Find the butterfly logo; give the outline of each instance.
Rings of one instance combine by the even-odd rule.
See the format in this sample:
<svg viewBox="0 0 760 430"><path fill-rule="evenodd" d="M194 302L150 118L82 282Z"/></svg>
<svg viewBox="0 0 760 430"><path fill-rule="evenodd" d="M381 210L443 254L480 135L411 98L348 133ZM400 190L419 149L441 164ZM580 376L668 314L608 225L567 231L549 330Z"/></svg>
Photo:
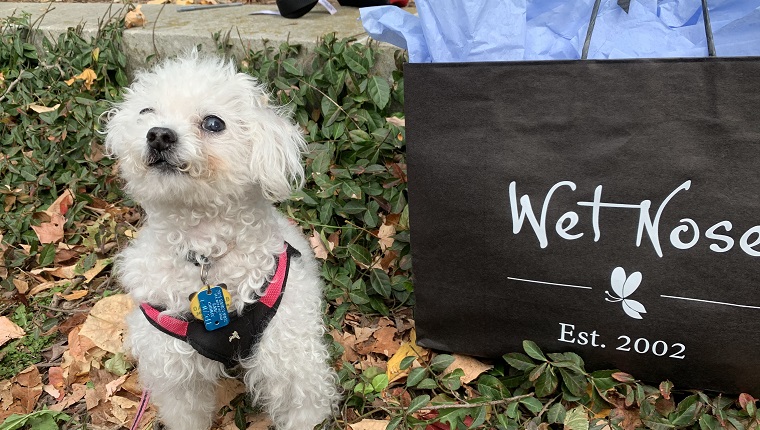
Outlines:
<svg viewBox="0 0 760 430"><path fill-rule="evenodd" d="M625 313L630 317L636 319L642 319L641 314L646 313L644 305L637 301L629 298L637 289L641 283L642 277L641 273L637 271L626 277L625 270L621 267L616 267L613 271L611 277L611 285L614 295L608 291L604 291L607 295L606 301L615 303L622 302L622 306Z"/></svg>

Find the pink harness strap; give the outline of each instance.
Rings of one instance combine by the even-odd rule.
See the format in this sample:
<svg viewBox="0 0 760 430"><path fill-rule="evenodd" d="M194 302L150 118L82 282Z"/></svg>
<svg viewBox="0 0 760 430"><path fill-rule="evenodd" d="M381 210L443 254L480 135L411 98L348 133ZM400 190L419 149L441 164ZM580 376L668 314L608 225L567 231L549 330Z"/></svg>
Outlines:
<svg viewBox="0 0 760 430"><path fill-rule="evenodd" d="M156 325L160 327L163 331L176 337L185 340L187 336L188 328L188 321L170 316L166 315L161 315L161 311L157 309L148 303L141 303L139 306L147 318L151 320ZM269 284L266 288L266 292L258 301L271 309L274 306L282 292L288 269L288 255L287 250L288 246L286 244L286 249L279 255L276 270Z"/></svg>
<svg viewBox="0 0 760 430"><path fill-rule="evenodd" d="M131 427L130 426L130 430L137 430L144 413L148 406L150 397L150 390L143 390L137 412Z"/></svg>

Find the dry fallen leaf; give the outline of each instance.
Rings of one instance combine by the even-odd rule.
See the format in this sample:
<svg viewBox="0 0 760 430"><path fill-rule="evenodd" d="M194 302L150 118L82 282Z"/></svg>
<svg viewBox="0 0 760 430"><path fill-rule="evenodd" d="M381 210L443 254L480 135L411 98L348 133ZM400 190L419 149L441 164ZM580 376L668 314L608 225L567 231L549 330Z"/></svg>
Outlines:
<svg viewBox="0 0 760 430"><path fill-rule="evenodd" d="M14 278L13 283L17 290L20 294L26 294L26 293L29 289L28 283L27 282L20 279Z"/></svg>
<svg viewBox="0 0 760 430"><path fill-rule="evenodd" d="M389 117L387 119L386 117L386 122L397 126L404 127L405 127L405 118Z"/></svg>
<svg viewBox="0 0 760 430"><path fill-rule="evenodd" d="M0 346L4 345L4 344L13 339L17 339L23 337L25 334L24 330L8 318L4 316L0 316Z"/></svg>
<svg viewBox="0 0 760 430"><path fill-rule="evenodd" d="M90 90L92 85L97 78L96 72L89 68L85 68L83 72L70 79L65 81L66 84L70 86L76 81L80 80L84 81L84 85L87 90Z"/></svg>
<svg viewBox="0 0 760 430"><path fill-rule="evenodd" d="M64 397L60 402L50 406L50 409L56 411L60 412L83 399L87 390L86 385L82 384L73 384L71 388L72 388L72 393Z"/></svg>
<svg viewBox="0 0 760 430"><path fill-rule="evenodd" d="M141 10L141 5L137 4L134 9L128 12L125 16L125 27L128 29L134 27L140 27L144 26L146 22L146 18L144 14Z"/></svg>
<svg viewBox="0 0 760 430"><path fill-rule="evenodd" d="M120 377L106 384L106 390L107 396L112 396L121 386L126 380L128 378L129 374L125 374Z"/></svg>
<svg viewBox="0 0 760 430"><path fill-rule="evenodd" d="M80 299L86 296L89 292L88 290L78 290L66 295L56 294L60 297L67 301L72 301Z"/></svg>
<svg viewBox="0 0 760 430"><path fill-rule="evenodd" d="M11 392L16 402L25 413L30 413L35 409L37 401L43 392L42 379L40 374L35 365L31 365L18 374L12 381L16 383L11 387Z"/></svg>
<svg viewBox="0 0 760 430"><path fill-rule="evenodd" d="M103 269L107 267L112 263L112 259L109 258L105 259L101 259L97 260L92 268L84 273L85 281L87 283L91 282Z"/></svg>
<svg viewBox="0 0 760 430"><path fill-rule="evenodd" d="M233 378L226 378L221 380L216 392L217 403L218 409L226 406L230 406L230 402L240 394L247 392L245 385L240 380Z"/></svg>
<svg viewBox="0 0 760 430"><path fill-rule="evenodd" d="M52 107L48 107L32 103L32 104L28 105L29 109L30 109L37 113L44 113L51 112L57 110L60 106L60 104L56 104L56 105Z"/></svg>
<svg viewBox="0 0 760 430"><path fill-rule="evenodd" d="M324 260L328 259L328 252L319 235L315 229L312 234L309 238L309 242L311 247L314 252L316 258Z"/></svg>
<svg viewBox="0 0 760 430"><path fill-rule="evenodd" d="M377 236L379 239L379 243L383 252L392 246L394 242L394 237L396 233L396 229L394 225L390 224L384 224L380 226L379 231Z"/></svg>
<svg viewBox="0 0 760 430"><path fill-rule="evenodd" d="M350 424L350 428L353 430L383 430L386 428L390 421L388 420L364 419L359 422L354 424Z"/></svg>
<svg viewBox="0 0 760 430"><path fill-rule="evenodd" d="M462 369L465 375L459 378L464 385L476 379L481 374L488 370L493 368L493 365L488 365L474 358L465 355L453 354L454 360L442 374L447 374L457 369Z"/></svg>
<svg viewBox="0 0 760 430"><path fill-rule="evenodd" d="M112 353L124 352L123 343L123 338L126 331L125 316L132 311L134 305L130 297L123 293L103 298L94 305L87 319L83 325L79 335L90 339L99 348Z"/></svg>
<svg viewBox="0 0 760 430"><path fill-rule="evenodd" d="M356 342L356 338L353 334L344 332L342 333L337 331L334 328L331 332L333 339L345 348L340 361L345 361L351 363L358 361L359 357L355 350Z"/></svg>
<svg viewBox="0 0 760 430"><path fill-rule="evenodd" d="M388 360L386 373L390 382L392 382L408 375L409 369L403 370L400 369L400 365L402 360L407 357L426 358L430 352L424 348L417 345L416 342L416 332L413 328L410 333L410 341L401 343L401 345L394 355Z"/></svg>
<svg viewBox="0 0 760 430"><path fill-rule="evenodd" d="M63 238L64 234L64 225L66 221L65 217L63 215L56 213L50 213L50 221L41 223L39 226L31 226L35 232L41 244L54 243L60 242Z"/></svg>

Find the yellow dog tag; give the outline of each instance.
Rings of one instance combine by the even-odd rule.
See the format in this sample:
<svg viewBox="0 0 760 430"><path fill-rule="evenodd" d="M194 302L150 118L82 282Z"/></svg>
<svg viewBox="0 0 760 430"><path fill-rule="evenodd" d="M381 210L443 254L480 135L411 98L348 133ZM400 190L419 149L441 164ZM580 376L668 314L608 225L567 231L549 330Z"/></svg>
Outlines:
<svg viewBox="0 0 760 430"><path fill-rule="evenodd" d="M210 288L220 288L222 292L225 304L228 312L232 312L232 303L231 296L227 289L225 284L220 284L214 287L210 286L205 286L200 290L196 293L193 294L190 298L190 309L193 316L197 319L203 321L204 319L201 304L199 298L199 294L208 292Z"/></svg>

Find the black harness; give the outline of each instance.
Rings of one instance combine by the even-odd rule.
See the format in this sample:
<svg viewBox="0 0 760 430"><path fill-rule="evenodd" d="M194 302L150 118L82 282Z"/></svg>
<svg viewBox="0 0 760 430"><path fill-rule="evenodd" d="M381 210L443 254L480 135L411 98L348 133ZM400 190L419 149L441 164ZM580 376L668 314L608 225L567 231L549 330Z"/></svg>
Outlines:
<svg viewBox="0 0 760 430"><path fill-rule="evenodd" d="M144 303L139 304L143 314L154 327L169 335L187 342L199 353L208 358L222 363L228 367L233 367L243 358L248 356L251 350L259 341L264 330L276 313L282 299L287 281L291 258L300 256L299 252L289 244L285 243L286 248L278 258L276 271L272 279L265 284L265 293L256 302L246 305L241 314L234 312L230 314L230 321L228 325L212 331L206 329L203 321L194 318L189 312L177 317L160 314L165 308Z"/></svg>

